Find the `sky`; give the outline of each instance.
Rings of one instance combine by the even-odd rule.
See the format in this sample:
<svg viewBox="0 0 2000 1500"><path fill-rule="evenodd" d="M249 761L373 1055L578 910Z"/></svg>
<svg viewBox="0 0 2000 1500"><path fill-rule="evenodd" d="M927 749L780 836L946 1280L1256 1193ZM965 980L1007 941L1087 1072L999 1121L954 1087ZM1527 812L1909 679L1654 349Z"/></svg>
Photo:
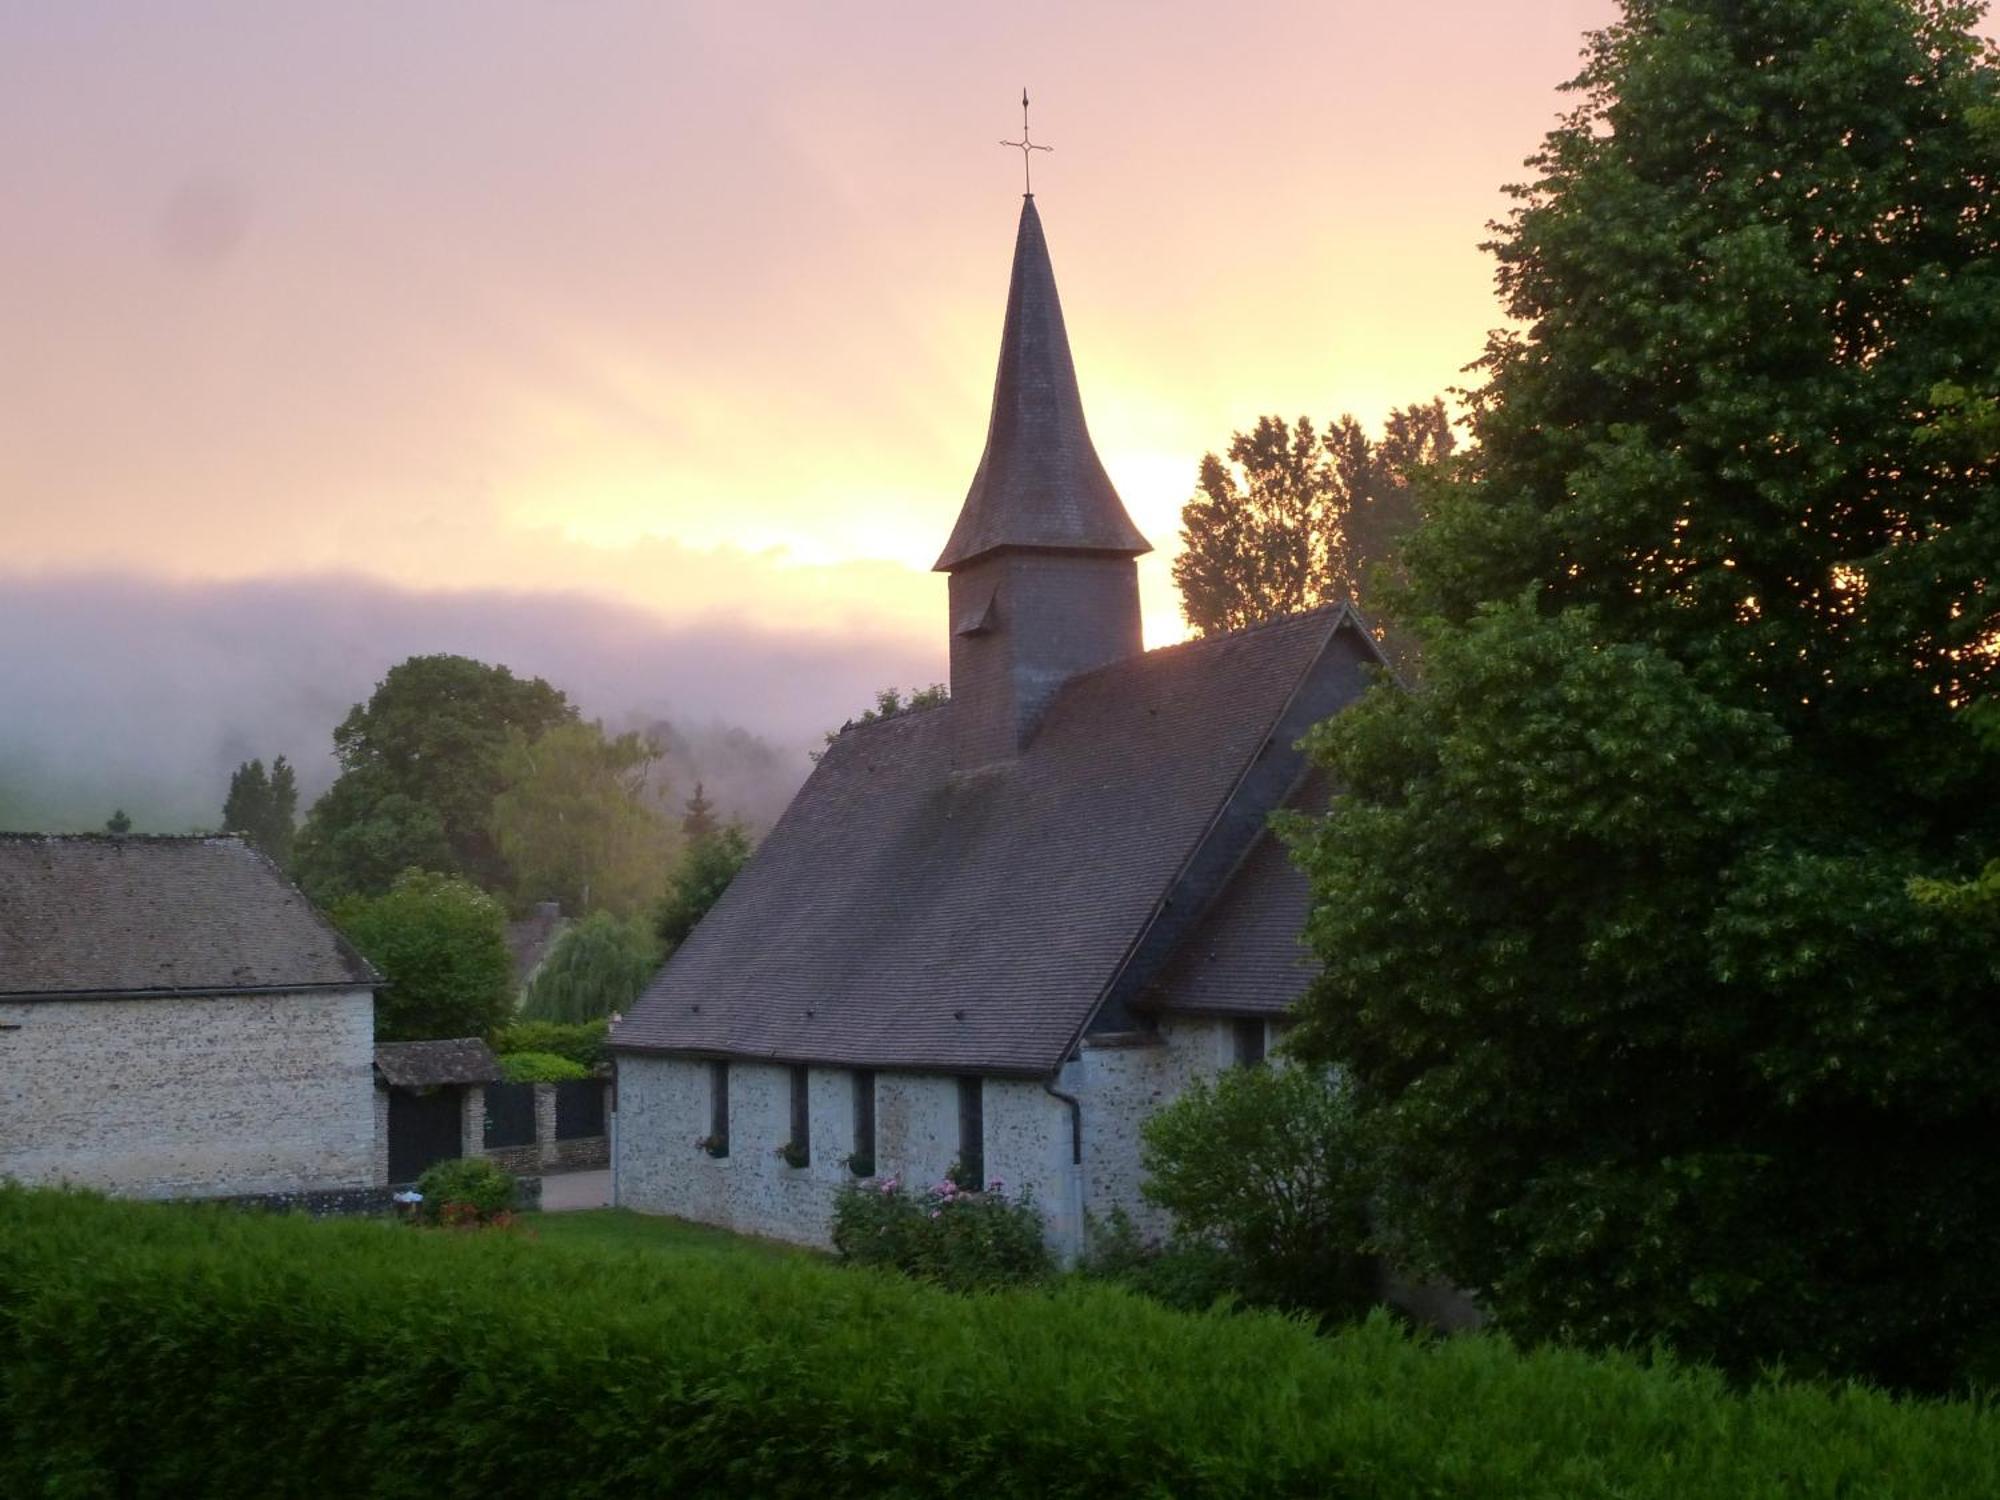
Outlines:
<svg viewBox="0 0 2000 1500"><path fill-rule="evenodd" d="M1454 383L1494 316L1481 229L1551 117L1597 3L962 5L479 0L297 5L12 3L0 7L0 269L0 493L8 571L118 570L191 581L346 571L416 589L580 590L680 621L722 615L936 634L943 589L928 573L979 457L1019 197L1019 91L1032 89L1043 208L1097 446L1136 519L1160 549L1146 571L1150 639L1181 633L1165 569L1200 454L1266 410L1378 416Z"/></svg>
<svg viewBox="0 0 2000 1500"><path fill-rule="evenodd" d="M561 635L552 603L691 650L730 634L782 644L661 692L672 711L793 727L833 716L854 682L942 676L944 589L931 565L978 463L1020 194L1019 93L1032 90L1037 188L1097 449L1155 553L1141 564L1148 643L1183 634L1167 569L1200 456L1266 412L1363 418L1449 389L1497 320L1484 229L1557 111L1585 29L1609 19L1612 0L944 5L863 0L345 0L340 4L0 0L0 587L20 602L73 582L125 610L80 633L30 611L29 648L116 719L114 642L160 654L154 620L203 605L235 622L266 619L288 585L311 594L316 629L360 631L346 693L437 634L466 641L465 611L529 608ZM14 702L21 719L62 710L49 695ZM287 671L251 629L236 648Z"/></svg>

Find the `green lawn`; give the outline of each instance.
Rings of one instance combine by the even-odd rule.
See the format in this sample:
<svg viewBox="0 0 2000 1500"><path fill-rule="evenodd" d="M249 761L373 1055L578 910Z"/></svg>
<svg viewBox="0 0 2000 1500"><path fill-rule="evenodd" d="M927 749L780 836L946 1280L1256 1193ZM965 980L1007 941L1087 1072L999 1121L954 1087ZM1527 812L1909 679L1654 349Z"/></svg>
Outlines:
<svg viewBox="0 0 2000 1500"><path fill-rule="evenodd" d="M640 1214L626 1209L606 1208L590 1210L521 1214L520 1224L541 1241L562 1244L592 1244L606 1247L668 1253L750 1254L767 1257L816 1257L816 1252L775 1240L739 1234L719 1228L670 1217Z"/></svg>

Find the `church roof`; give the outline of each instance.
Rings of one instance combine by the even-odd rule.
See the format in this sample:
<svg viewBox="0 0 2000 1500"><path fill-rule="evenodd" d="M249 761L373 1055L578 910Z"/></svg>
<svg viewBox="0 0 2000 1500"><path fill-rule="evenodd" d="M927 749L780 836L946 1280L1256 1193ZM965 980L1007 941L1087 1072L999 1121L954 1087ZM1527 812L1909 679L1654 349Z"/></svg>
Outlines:
<svg viewBox="0 0 2000 1500"><path fill-rule="evenodd" d="M1001 547L1097 551L1133 556L1152 549L1133 524L1091 444L1045 238L1033 198L1027 196L1021 214L986 445L963 507L936 569L945 572Z"/></svg>
<svg viewBox="0 0 2000 1500"><path fill-rule="evenodd" d="M1269 829L1262 832L1235 874L1191 931L1138 1007L1183 1013L1274 1017L1285 1013L1306 991L1319 969L1303 939L1311 901L1308 880L1292 861L1283 841ZM1287 805L1301 811L1323 812L1329 796L1324 776L1312 775Z"/></svg>
<svg viewBox="0 0 2000 1500"><path fill-rule="evenodd" d="M163 997L181 994L379 986L382 979L267 858L239 838L0 834L0 998Z"/></svg>
<svg viewBox="0 0 2000 1500"><path fill-rule="evenodd" d="M1186 874L1231 820L1252 831L1296 782L1299 704L1319 716L1367 685L1372 644L1335 645L1336 633L1358 631L1349 611L1335 608L1127 658L1065 682L1018 759L972 773L951 772L951 703L852 728L839 737L745 869L612 1033L615 1048L958 1072L1051 1073L1174 905L1190 915L1213 891L1188 891ZM1238 817L1239 789L1256 781L1259 766L1281 770L1276 791Z"/></svg>

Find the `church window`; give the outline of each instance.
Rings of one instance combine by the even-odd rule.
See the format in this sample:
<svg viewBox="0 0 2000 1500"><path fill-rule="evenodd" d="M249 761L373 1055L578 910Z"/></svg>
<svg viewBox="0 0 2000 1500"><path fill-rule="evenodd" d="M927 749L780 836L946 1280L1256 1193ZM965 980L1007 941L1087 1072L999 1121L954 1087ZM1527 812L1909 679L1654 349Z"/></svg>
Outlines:
<svg viewBox="0 0 2000 1500"><path fill-rule="evenodd" d="M875 1175L876 1136L875 1109L876 1074L871 1070L857 1070L852 1076L853 1098L853 1151L848 1163L856 1175L865 1177Z"/></svg>
<svg viewBox="0 0 2000 1500"><path fill-rule="evenodd" d="M985 1184L983 1112L983 1081L979 1076L969 1075L958 1078L959 1132L958 1181L963 1186L976 1190Z"/></svg>
<svg viewBox="0 0 2000 1500"><path fill-rule="evenodd" d="M710 1152L716 1156L727 1156L729 1147L729 1066L726 1061L718 1060L710 1062Z"/></svg>
<svg viewBox="0 0 2000 1500"><path fill-rule="evenodd" d="M791 1133L787 1157L788 1163L796 1168L809 1165L811 1152L810 1136L809 1071L805 1065L796 1065L790 1068Z"/></svg>
<svg viewBox="0 0 2000 1500"><path fill-rule="evenodd" d="M1265 1022L1260 1018L1239 1018L1234 1023L1234 1060L1237 1066L1249 1067L1259 1065L1265 1060L1266 1052Z"/></svg>

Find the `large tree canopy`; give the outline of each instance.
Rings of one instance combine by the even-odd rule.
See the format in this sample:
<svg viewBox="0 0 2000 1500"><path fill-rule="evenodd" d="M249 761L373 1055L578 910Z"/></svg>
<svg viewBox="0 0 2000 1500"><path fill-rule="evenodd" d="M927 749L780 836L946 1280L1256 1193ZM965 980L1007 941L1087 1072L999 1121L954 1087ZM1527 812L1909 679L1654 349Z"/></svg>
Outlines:
<svg viewBox="0 0 2000 1500"><path fill-rule="evenodd" d="M1385 1217L1415 1261L1476 1290L1517 1333L1610 1343L1657 1338L1741 1370L1763 1361L1941 1387L2000 1349L2000 1291L1989 1271L2000 1224L2000 946L1980 904L1979 874L2000 850L2000 752L1975 729L2000 675L2000 463L1989 404L2000 389L2000 154L1994 59L1969 30L1978 8L1935 0L1625 0L1621 21L1591 39L1576 112L1550 135L1494 247L1513 328L1492 337L1471 411L1476 445L1406 549L1410 598L1426 617L1424 690L1378 693L1316 734L1345 794L1298 845L1317 895L1309 934L1326 969L1305 1005L1300 1051L1343 1067L1385 1161Z"/></svg>
<svg viewBox="0 0 2000 1500"><path fill-rule="evenodd" d="M1372 615L1381 612L1386 587L1398 576L1400 545L1417 518L1412 476L1448 456L1454 447L1453 431L1441 399L1392 411L1380 439L1372 439L1352 416L1343 416L1320 433L1305 416L1291 426L1278 416L1261 417L1251 432L1234 434L1225 458L1207 453L1199 469L1197 494L1183 508L1182 550L1172 566L1186 620L1199 635L1233 630L1332 601L1353 599Z"/></svg>
<svg viewBox="0 0 2000 1500"><path fill-rule="evenodd" d="M660 754L636 732L608 738L598 723L561 723L536 738L511 730L499 763L504 786L492 804L492 829L513 873L517 907L552 898L574 915L601 910L631 916L655 899L678 838L648 793L647 782Z"/></svg>
<svg viewBox="0 0 2000 1500"><path fill-rule="evenodd" d="M356 704L334 733L334 749L342 770L332 789L313 806L297 839L297 874L308 892L323 903L348 893L379 893L410 863L466 876L489 890L508 890L512 873L492 830L493 803L505 782L501 759L511 731L533 738L578 716L563 694L541 679L516 679L508 669L454 655L415 656L392 668L366 704Z"/></svg>

